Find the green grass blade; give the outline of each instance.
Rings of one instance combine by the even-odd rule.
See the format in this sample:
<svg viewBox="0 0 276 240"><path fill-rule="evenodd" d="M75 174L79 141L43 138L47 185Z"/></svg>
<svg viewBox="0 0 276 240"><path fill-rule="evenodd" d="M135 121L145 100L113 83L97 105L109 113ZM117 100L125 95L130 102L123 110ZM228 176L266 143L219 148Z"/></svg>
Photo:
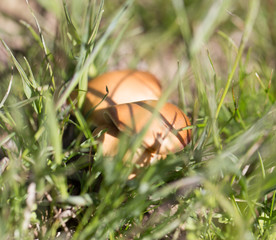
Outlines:
<svg viewBox="0 0 276 240"><path fill-rule="evenodd" d="M76 28L72 22L71 18L67 9L67 5L65 1L66 0L63 0L63 6L66 19L67 25L68 26L69 34L73 37L74 41L78 44L81 44L81 39L78 33Z"/></svg>
<svg viewBox="0 0 276 240"><path fill-rule="evenodd" d="M217 119L221 108L231 83L241 58L246 43L252 30L254 24L258 13L260 2L259 0L254 0L250 1L248 16L245 25L245 27L241 42L238 51L232 70L229 75L227 81L223 94L217 108L216 115L216 119Z"/></svg>
<svg viewBox="0 0 276 240"><path fill-rule="evenodd" d="M89 69L87 67L87 69L83 71L82 75L80 77L79 82L78 101L78 107L80 110L85 100L88 84L88 73Z"/></svg>
<svg viewBox="0 0 276 240"><path fill-rule="evenodd" d="M32 84L33 88L37 89L38 86L35 80L32 70L28 61L25 56L24 59L28 68L30 77L30 79L29 79Z"/></svg>
<svg viewBox="0 0 276 240"><path fill-rule="evenodd" d="M46 116L45 114L46 120L46 131L49 135L49 142L52 147L53 147L54 153L54 160L57 165L60 165L62 162L62 149L60 132L56 114L56 111L55 111L53 102L50 96L48 96L47 95L45 104L46 112Z"/></svg>
<svg viewBox="0 0 276 240"><path fill-rule="evenodd" d="M29 2L30 1L26 0L26 2L33 17L35 21L36 25L38 29L41 45L42 45L45 56L45 58L47 62L47 68L49 72L52 83L53 88L55 89L55 81L52 66L50 62L50 58L51 54L48 48L47 48L45 40L43 35L42 32L40 25L36 17L32 8L30 7Z"/></svg>
<svg viewBox="0 0 276 240"><path fill-rule="evenodd" d="M227 34L222 31L218 31L218 33L223 39L227 40L230 45L232 46L236 53L238 53L238 48L234 41L232 41L234 40L230 38Z"/></svg>
<svg viewBox="0 0 276 240"><path fill-rule="evenodd" d="M189 46L191 39L192 36L189 22L189 18L188 18L185 6L185 2L180 0L172 0L173 6L177 17L176 19L180 29L181 33L186 45L186 48L189 49Z"/></svg>
<svg viewBox="0 0 276 240"><path fill-rule="evenodd" d="M12 52L5 42L3 41L5 40L1 40L2 42L2 43L11 56L14 63L21 77L23 85L24 92L27 98L30 98L32 94L32 87L33 87L30 80L28 79L27 75L17 60L14 56Z"/></svg>
<svg viewBox="0 0 276 240"><path fill-rule="evenodd" d="M104 4L104 0L101 0L97 16L95 18L95 23L93 27L93 32L91 34L90 38L88 40L88 45L91 45L89 44L94 43L96 37L98 32L99 27L102 17L104 11L103 8Z"/></svg>
<svg viewBox="0 0 276 240"><path fill-rule="evenodd" d="M202 45L211 35L222 19L225 15L227 6L229 5L231 1L227 0L222 0L224 1L215 1L211 7L210 8L206 16L199 26L198 27L193 38L191 42L190 52L191 56L192 56L196 55L199 50L201 49Z"/></svg>
<svg viewBox="0 0 276 240"><path fill-rule="evenodd" d="M11 88L13 80L13 72L9 83L8 88L3 98L0 103L0 109L3 107L9 95Z"/></svg>
<svg viewBox="0 0 276 240"><path fill-rule="evenodd" d="M7 136L2 139L1 138L0 144L0 148L2 146L10 140L15 136L15 135L14 131L13 133L11 133Z"/></svg>
<svg viewBox="0 0 276 240"><path fill-rule="evenodd" d="M29 30L35 40L39 45L41 48L42 49L43 49L43 45L41 41L40 37L36 32L31 25L23 20L19 21Z"/></svg>

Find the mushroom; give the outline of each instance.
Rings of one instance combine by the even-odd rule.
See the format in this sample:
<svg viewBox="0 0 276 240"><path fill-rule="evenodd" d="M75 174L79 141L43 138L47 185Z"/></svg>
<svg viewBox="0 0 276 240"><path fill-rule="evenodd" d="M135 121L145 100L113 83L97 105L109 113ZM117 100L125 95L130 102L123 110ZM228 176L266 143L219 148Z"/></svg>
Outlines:
<svg viewBox="0 0 276 240"><path fill-rule="evenodd" d="M89 115L88 119L91 120L97 125L101 124L103 122L102 115L103 117L102 110L107 108L107 107L125 103L128 103L146 100L156 100L160 98L161 94L161 86L158 80L150 73L141 71L133 70L122 70L118 71L114 71L106 73L93 79L89 81L88 86L88 90L86 95L86 99L85 103L83 107L84 114Z"/></svg>
<svg viewBox="0 0 276 240"><path fill-rule="evenodd" d="M128 159L132 156L132 162L142 167L160 159L165 158L166 154L179 152L188 144L191 139L191 129L185 128L191 125L187 116L176 106L170 103L166 103L158 112L157 117L153 118L157 102L161 95L161 86L158 80L150 73L134 70L123 70L106 73L96 78L89 81L87 94L83 109L84 114L87 115L89 121L93 122L96 127L93 133L94 136L98 135L98 141L102 143L103 156L114 156L118 153L120 133L124 133L130 136L137 135L146 127L146 130L141 145L133 155L129 150L125 155L124 160ZM134 172L129 178L135 177ZM147 126L151 119L151 123Z"/></svg>
<svg viewBox="0 0 276 240"><path fill-rule="evenodd" d="M187 116L176 106L170 103L166 103L159 111L157 117L153 119L151 123L148 127L143 139L142 145L134 156L133 162L141 166L147 165L157 159L164 158L167 154L181 151L189 142L191 139L191 129L185 128L191 125ZM151 119L158 100L149 100L110 106L102 111L104 122L102 126L98 129L96 129L95 133L99 132L99 129L102 129L106 128L106 132L102 134L100 141L102 142L105 155L114 156L117 152L119 142L118 137L120 132L123 132L131 136L139 134Z"/></svg>

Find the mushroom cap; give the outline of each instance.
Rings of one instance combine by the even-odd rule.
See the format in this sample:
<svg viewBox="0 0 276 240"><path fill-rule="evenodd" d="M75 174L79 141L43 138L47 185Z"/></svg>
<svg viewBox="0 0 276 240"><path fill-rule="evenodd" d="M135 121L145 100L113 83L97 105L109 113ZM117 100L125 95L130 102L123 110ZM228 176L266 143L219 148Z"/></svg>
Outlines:
<svg viewBox="0 0 276 240"><path fill-rule="evenodd" d="M191 129L182 129L191 125L187 116L176 106L170 103L166 103L160 110L157 117L154 118L147 130L142 143L144 147L153 153L157 153L161 155L165 155L171 152L177 152L183 149L188 144L191 139ZM117 127L119 131L132 135L133 134L138 134L147 124L152 117L152 115L157 103L155 100L149 100L147 101L143 101L116 105L103 110L104 119L106 123L113 124Z"/></svg>
<svg viewBox="0 0 276 240"><path fill-rule="evenodd" d="M99 137L96 139L102 144L102 148L103 152L102 152L104 156L114 156L117 154L120 140L119 141L118 134L119 134L118 129L114 126L110 125L106 126L104 125L99 127L98 127L92 132L93 136L99 135L98 134L102 131L103 131Z"/></svg>
<svg viewBox="0 0 276 240"><path fill-rule="evenodd" d="M150 73L141 71L133 70L122 70L118 71L114 71L106 73L93 79L88 82L88 90L86 96L86 101L83 109L85 114L89 112L93 107L97 110L105 109L110 106L126 103L128 103L146 100L156 100L160 98L161 94L161 86L157 78ZM90 118L93 121L95 118L97 123L97 112L93 111Z"/></svg>
<svg viewBox="0 0 276 240"><path fill-rule="evenodd" d="M96 139L102 144L102 152L104 156L108 156L113 157L118 153L120 141L119 137L120 133L118 129L114 126L110 125L106 126L97 127L93 132L94 137L95 136L99 134L101 132L100 136ZM142 146L141 147L137 149L132 159L131 158L132 163L138 164L139 166L143 167L150 164L157 160L159 160L166 156L163 156L159 154L153 153ZM124 157L124 160L127 160L130 156L131 152L129 150Z"/></svg>

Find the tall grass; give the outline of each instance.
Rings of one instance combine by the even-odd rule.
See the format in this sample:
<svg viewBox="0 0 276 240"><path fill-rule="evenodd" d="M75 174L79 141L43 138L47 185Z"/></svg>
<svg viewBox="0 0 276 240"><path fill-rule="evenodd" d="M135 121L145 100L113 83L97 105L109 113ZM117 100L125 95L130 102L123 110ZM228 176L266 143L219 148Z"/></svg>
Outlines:
<svg viewBox="0 0 276 240"><path fill-rule="evenodd" d="M64 1L60 3L50 0L38 2L39 6L54 16L58 24L54 35L49 34L43 27L43 16L26 2L26 14L33 16L34 24L15 20L25 31L18 34L33 40L24 43L26 47L19 53L11 49L8 36L2 39L2 45L10 59L9 68L1 68L0 123L1 132L0 145L0 236L4 239L52 239L56 238L83 239L276 239L275 197L276 193L275 150L276 111L275 100L275 34L271 27L276 25L274 16L275 4L271 1L252 0L248 5L238 1L183 1L179 0L146 2L142 1ZM108 70L125 66L146 69L160 76L165 90L157 108L168 100L180 105L192 120L193 134L192 142L180 153L170 155L165 159L142 169L135 179L127 180L133 166L122 161L125 151L130 148L134 152L141 142L144 133L131 137L122 137L118 154L112 159L103 157L96 137L92 136L91 129L81 112L88 79ZM78 92L78 103L76 107L68 98L73 90Z"/></svg>

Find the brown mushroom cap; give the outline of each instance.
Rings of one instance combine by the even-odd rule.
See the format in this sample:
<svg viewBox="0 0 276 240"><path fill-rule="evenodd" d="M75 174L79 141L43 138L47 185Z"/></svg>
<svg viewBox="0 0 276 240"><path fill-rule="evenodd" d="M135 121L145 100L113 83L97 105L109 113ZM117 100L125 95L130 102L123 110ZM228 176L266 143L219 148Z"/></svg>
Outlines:
<svg viewBox="0 0 276 240"><path fill-rule="evenodd" d="M101 135L96 139L102 143L102 148L103 152L102 152L104 156L114 156L116 155L118 151L119 143L120 142L118 136L119 133L117 128L116 127L111 125L107 126L103 126L105 125L98 127L93 131L93 135L95 136L99 134Z"/></svg>
<svg viewBox="0 0 276 240"><path fill-rule="evenodd" d="M120 71L115 71L104 74L100 76L89 81L88 86L88 90L86 96L86 102L83 109L85 114L89 112L93 107L96 107L95 111L92 112L90 119L96 122L100 122L103 120L97 118L103 116L99 111L106 108L110 106L126 103L128 103L146 100L157 100L161 95L161 86L158 80L151 73L134 70L122 70ZM108 88L108 95L106 89L106 88ZM103 99L106 95L106 97L103 101Z"/></svg>
<svg viewBox="0 0 276 240"><path fill-rule="evenodd" d="M165 155L171 152L177 152L183 149L188 144L191 139L191 129L182 129L191 125L187 116L176 106L167 102L159 111L159 116L152 121L143 139L143 145L149 152ZM155 107L158 101L150 100L152 101L144 101L122 104L113 106L106 109L101 113L105 115L105 123L112 122L117 127L119 131L128 133L129 134L139 134L151 118Z"/></svg>
<svg viewBox="0 0 276 240"><path fill-rule="evenodd" d="M93 132L94 137L95 136L99 134L101 135L96 139L102 144L102 153L104 156L108 156L113 157L118 153L120 141L119 137L120 133L118 129L114 126L110 125L106 126L97 127ZM137 164L142 167L162 158L163 156L159 154L154 153L147 149L145 149L142 145L141 147L137 149L131 160L133 164L134 163ZM124 157L124 161L130 157L130 151L128 151Z"/></svg>

